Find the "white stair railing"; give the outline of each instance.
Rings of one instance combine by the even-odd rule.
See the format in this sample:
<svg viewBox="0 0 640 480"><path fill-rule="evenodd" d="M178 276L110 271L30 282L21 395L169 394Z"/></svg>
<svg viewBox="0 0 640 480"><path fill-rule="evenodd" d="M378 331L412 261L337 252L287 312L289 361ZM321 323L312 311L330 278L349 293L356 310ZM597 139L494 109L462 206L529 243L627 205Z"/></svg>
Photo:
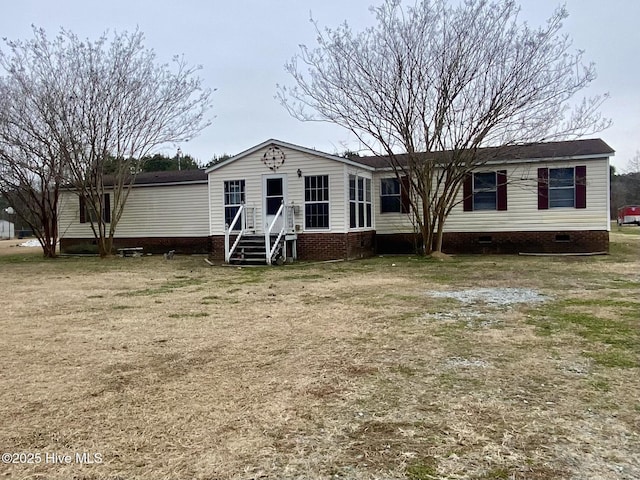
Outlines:
<svg viewBox="0 0 640 480"><path fill-rule="evenodd" d="M232 255L239 243L245 231L246 227L246 220L243 212L245 208L243 203L239 208L231 223L225 225L225 263L229 263ZM230 239L231 233L234 229L236 225L240 221L241 226L240 230L232 246L230 246ZM254 212L254 220L255 218L255 210Z"/></svg>
<svg viewBox="0 0 640 480"><path fill-rule="evenodd" d="M284 218L285 206L282 202L270 225L267 226L265 233L265 245L266 261L268 265L271 265L273 256L285 232L287 224ZM271 234L279 219L281 222L281 227L275 242L271 246Z"/></svg>

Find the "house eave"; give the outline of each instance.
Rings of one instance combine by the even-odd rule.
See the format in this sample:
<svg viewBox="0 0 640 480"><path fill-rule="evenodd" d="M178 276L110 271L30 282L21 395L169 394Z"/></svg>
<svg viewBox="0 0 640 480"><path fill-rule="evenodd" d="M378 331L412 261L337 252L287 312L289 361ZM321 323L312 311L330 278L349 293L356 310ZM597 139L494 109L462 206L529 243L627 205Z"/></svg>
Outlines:
<svg viewBox="0 0 640 480"><path fill-rule="evenodd" d="M483 164L488 165L512 164L525 163L543 163L548 162L571 161L596 160L604 160L614 155L615 154L588 154L584 155L558 156L523 159L514 159L490 160Z"/></svg>
<svg viewBox="0 0 640 480"><path fill-rule="evenodd" d="M147 183L135 183L131 185L132 188L147 187L164 187L169 186L192 185L208 185L208 178L207 180L189 181L184 181L182 182L178 181L174 182L154 183L153 182ZM75 191L78 189L73 186L67 186L60 189L63 191ZM115 186L112 184L107 184L103 186L105 190L112 190ZM124 185L125 187L128 185Z"/></svg>
<svg viewBox="0 0 640 480"><path fill-rule="evenodd" d="M497 165L530 164L569 161L586 161L607 160L615 154L589 154L585 155L563 156L548 157L512 159L501 159L489 160L485 162L478 162L477 166ZM384 167L379 167L374 170L377 172L392 172L396 170L393 166L386 166Z"/></svg>
<svg viewBox="0 0 640 480"><path fill-rule="evenodd" d="M206 169L205 172L208 174L225 166L250 155L262 149L271 145L275 145L281 147L324 158L369 171L375 171L375 168L347 158L341 157L313 149L285 142L275 139L270 139L236 155Z"/></svg>
<svg viewBox="0 0 640 480"><path fill-rule="evenodd" d="M188 185L195 185L199 184L206 185L208 184L208 180L200 180L196 181L188 181L182 182L178 181L174 182L156 183L134 183L131 188L146 187L160 187L165 186ZM105 185L105 188L109 188L110 186Z"/></svg>

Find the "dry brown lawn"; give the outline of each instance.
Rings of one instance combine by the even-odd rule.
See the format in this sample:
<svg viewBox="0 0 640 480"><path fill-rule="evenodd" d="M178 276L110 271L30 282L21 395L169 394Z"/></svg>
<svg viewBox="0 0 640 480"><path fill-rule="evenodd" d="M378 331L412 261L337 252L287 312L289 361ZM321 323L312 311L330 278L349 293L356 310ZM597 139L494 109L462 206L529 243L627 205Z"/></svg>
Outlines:
<svg viewBox="0 0 640 480"><path fill-rule="evenodd" d="M0 240L0 256L13 255L29 255L33 254L38 255L42 255L42 252L41 248L21 247L19 245L27 240L12 239L10 240Z"/></svg>
<svg viewBox="0 0 640 480"><path fill-rule="evenodd" d="M640 298L640 236L613 233L612 255L604 257L456 257L447 262L405 257L379 258L356 262L261 268L210 267L199 257L107 259L69 258L47 261L21 252L0 258L0 366L0 453L14 453L0 468L0 478L21 479L452 479L640 479ZM488 297L467 302L434 295L438 292L464 292L483 287ZM504 295L539 295L545 302L508 303Z"/></svg>

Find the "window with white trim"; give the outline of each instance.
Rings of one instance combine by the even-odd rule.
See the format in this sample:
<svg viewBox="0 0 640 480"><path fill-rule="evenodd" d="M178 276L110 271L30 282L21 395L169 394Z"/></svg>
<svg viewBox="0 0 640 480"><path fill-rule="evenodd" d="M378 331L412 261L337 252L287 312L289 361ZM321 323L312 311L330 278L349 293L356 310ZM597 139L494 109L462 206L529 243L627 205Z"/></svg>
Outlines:
<svg viewBox="0 0 640 480"><path fill-rule="evenodd" d="M403 176L399 178L395 177L381 179L380 190L380 213L401 213L405 214L410 212L410 197L409 199L410 183L407 176Z"/></svg>
<svg viewBox="0 0 640 480"><path fill-rule="evenodd" d="M372 224L371 180L371 179L362 177L355 175L349 175L349 197L350 219L350 228L370 228Z"/></svg>
<svg viewBox="0 0 640 480"><path fill-rule="evenodd" d="M305 190L305 229L329 229L329 175L320 175L318 176L304 176Z"/></svg>
<svg viewBox="0 0 640 480"><path fill-rule="evenodd" d="M99 220L95 207L91 202L87 203L85 197L79 197L79 219L80 223L97 223ZM102 200L97 207L101 210L101 220L105 223L111 223L111 214L110 193L104 193L102 196Z"/></svg>
<svg viewBox="0 0 640 480"><path fill-rule="evenodd" d="M571 207L575 207L575 174L573 166L568 168L549 168L549 185L548 189L549 203L549 208Z"/></svg>
<svg viewBox="0 0 640 480"><path fill-rule="evenodd" d="M482 172L473 174L473 210L497 210L497 183L496 172Z"/></svg>
<svg viewBox="0 0 640 480"><path fill-rule="evenodd" d="M396 178L381 178L380 208L381 213L402 213L402 202L400 181Z"/></svg>
<svg viewBox="0 0 640 480"><path fill-rule="evenodd" d="M224 181L224 202L225 224L230 226L234 219L240 207L245 201L245 180L231 180L229 181ZM241 222L237 222L233 229L238 230L241 228Z"/></svg>
<svg viewBox="0 0 640 480"><path fill-rule="evenodd" d="M463 183L463 209L465 212L478 211L506 211L508 207L507 196L507 170L498 170L495 171L471 173L466 176Z"/></svg>

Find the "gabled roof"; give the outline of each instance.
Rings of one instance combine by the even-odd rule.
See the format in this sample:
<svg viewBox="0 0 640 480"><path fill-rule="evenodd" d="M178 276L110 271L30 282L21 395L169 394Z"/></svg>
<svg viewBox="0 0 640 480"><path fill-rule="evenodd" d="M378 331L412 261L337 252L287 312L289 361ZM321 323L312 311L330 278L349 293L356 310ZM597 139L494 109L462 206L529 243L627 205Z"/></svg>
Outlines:
<svg viewBox="0 0 640 480"><path fill-rule="evenodd" d="M374 170L374 167L362 163L353 159L346 158L330 154L313 149L285 142L275 139L269 139L264 142L210 167L206 171L207 174L218 169L252 154L262 149L272 145L289 149L316 156L324 158L368 170Z"/></svg>
<svg viewBox="0 0 640 480"><path fill-rule="evenodd" d="M600 158L612 156L616 152L601 139L587 139L583 140L537 143L499 147L491 147L479 149L479 154L490 162L523 161L541 161L582 158ZM389 158L385 156L372 156L370 157L356 157L352 160L377 169L390 168ZM449 151L422 154L426 160L447 160ZM407 163L408 154L398 154L395 160L402 165Z"/></svg>
<svg viewBox="0 0 640 480"><path fill-rule="evenodd" d="M388 157L382 156L358 157L346 158L274 139L270 139L206 169L172 171L144 172L137 174L134 182L134 186L207 183L209 173L271 145L275 145L369 170L386 169L390 168ZM540 143L502 147L492 147L480 149L479 153L487 158L489 162L522 161L541 161L582 158L600 158L612 156L615 152L607 143L600 139L588 139L582 140ZM423 154L426 160L446 160L448 151ZM395 159L402 164L406 162L407 154L398 154ZM111 178L105 177L105 186L112 185Z"/></svg>

